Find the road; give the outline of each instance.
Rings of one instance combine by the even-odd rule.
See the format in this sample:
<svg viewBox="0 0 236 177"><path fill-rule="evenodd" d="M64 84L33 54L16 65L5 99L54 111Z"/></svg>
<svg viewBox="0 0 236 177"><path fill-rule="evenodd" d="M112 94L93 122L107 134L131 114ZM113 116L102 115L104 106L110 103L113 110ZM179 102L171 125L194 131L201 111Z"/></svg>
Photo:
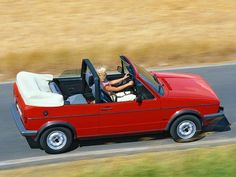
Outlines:
<svg viewBox="0 0 236 177"><path fill-rule="evenodd" d="M184 144L179 144L172 141L172 139L162 134L152 135L134 136L122 138L110 138L99 140L88 140L79 142L81 147L75 147L75 149L67 153L60 156L50 155L39 149L31 149L24 137L21 136L9 112L9 106L12 101L12 84L8 83L0 85L0 164L0 168L2 167L14 165L34 162L36 164L44 163L47 161L53 162L55 161L75 159L83 159L89 156L94 156L98 155L103 157L118 153L127 154L144 151L168 149L191 148L201 146L205 144L208 145L213 145L223 143L228 143L232 141L236 142L236 68L236 64L228 65L196 68L188 68L172 70L167 71L194 73L199 74L205 78L216 92L220 99L222 104L225 108L225 112L228 119L232 125L232 130L228 132L214 133L208 135L204 138L196 142Z"/></svg>

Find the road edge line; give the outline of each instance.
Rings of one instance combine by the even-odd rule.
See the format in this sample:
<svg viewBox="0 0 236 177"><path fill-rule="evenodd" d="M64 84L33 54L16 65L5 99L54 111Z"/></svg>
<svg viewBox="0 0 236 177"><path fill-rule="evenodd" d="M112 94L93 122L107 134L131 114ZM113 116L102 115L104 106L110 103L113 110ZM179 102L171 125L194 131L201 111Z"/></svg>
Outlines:
<svg viewBox="0 0 236 177"><path fill-rule="evenodd" d="M225 144L234 143L236 142L236 138L230 138L228 139L213 140L207 141L199 141L188 143L183 143L175 144L173 147L173 144L161 145L149 146L130 148L122 148L103 150L99 150L84 152L71 153L54 155L48 155L36 157L32 157L19 159L12 160L0 161L0 169L2 168L6 168L12 166L16 166L33 163L50 161L49 163L57 162L54 160L70 160L71 157L72 159L79 158L84 158L93 156L112 155L126 153L136 153L145 152L166 151L173 150L171 151L180 150L186 150L190 148L198 148L207 146L212 145L221 145Z"/></svg>

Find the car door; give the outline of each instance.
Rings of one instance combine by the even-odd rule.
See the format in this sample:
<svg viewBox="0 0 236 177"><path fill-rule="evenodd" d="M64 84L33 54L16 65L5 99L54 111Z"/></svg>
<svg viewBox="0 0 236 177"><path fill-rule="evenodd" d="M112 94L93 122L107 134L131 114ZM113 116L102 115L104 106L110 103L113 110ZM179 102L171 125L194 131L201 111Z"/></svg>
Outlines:
<svg viewBox="0 0 236 177"><path fill-rule="evenodd" d="M100 111L99 118L98 133L101 135L124 134L128 133L141 132L152 131L159 130L162 126L161 102L162 100L151 95L151 97L142 99L142 102L132 101L122 102L118 102L106 103L100 104ZM145 91L149 91L145 87Z"/></svg>

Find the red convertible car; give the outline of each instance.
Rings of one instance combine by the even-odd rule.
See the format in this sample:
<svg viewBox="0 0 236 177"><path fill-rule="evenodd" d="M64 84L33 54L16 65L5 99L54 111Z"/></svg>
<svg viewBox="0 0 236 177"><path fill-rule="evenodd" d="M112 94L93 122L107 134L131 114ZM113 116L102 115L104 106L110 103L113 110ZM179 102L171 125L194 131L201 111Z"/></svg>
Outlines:
<svg viewBox="0 0 236 177"><path fill-rule="evenodd" d="M11 111L17 126L23 136L30 138L39 143L42 149L49 153L61 153L69 150L72 144L73 140L83 138L118 135L125 135L135 133L165 131L169 132L173 139L178 142L189 142L197 139L202 132L211 131L226 131L230 130L230 124L226 118L217 95L203 78L197 75L189 74L150 72L139 66L133 63L126 56L121 56L121 65L117 67L118 74L107 74L107 81L120 78L127 74L130 76L117 85L121 85L132 80L134 84L124 90L136 96L134 100L120 102L113 98L102 88L98 74L94 67L88 59L84 59L82 63L81 76L74 77L54 78L49 74L38 74L26 72L21 72L17 74L16 82L13 87L14 99L14 104L11 105Z"/></svg>

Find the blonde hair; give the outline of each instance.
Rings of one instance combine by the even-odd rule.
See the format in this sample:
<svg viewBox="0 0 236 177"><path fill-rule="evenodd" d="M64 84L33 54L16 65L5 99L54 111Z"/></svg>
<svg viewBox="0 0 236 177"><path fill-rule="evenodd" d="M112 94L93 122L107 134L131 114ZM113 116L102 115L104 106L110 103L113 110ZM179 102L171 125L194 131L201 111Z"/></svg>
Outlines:
<svg viewBox="0 0 236 177"><path fill-rule="evenodd" d="M107 73L106 75L106 68L104 67L101 67L97 68L97 73L101 81L104 81L106 77Z"/></svg>

